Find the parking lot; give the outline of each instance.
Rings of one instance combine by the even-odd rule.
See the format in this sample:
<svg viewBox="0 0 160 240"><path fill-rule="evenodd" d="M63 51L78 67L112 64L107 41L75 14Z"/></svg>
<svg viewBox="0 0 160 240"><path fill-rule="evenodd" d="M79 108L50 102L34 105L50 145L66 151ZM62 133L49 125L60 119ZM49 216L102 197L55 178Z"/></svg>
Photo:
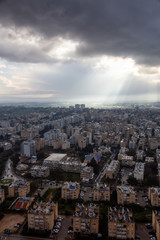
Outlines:
<svg viewBox="0 0 160 240"><path fill-rule="evenodd" d="M72 233L72 231L68 229L72 226L72 216L59 216L52 231L52 233L50 237L50 238L60 240L64 240L68 235Z"/></svg>
<svg viewBox="0 0 160 240"><path fill-rule="evenodd" d="M84 187L80 193L80 198L84 200L84 201L88 201L93 200L93 190L91 188L87 188L87 186L85 189Z"/></svg>
<svg viewBox="0 0 160 240"><path fill-rule="evenodd" d="M147 240L156 240L155 234L152 227L150 223L146 224L138 223L140 224L136 224L136 239Z"/></svg>
<svg viewBox="0 0 160 240"><path fill-rule="evenodd" d="M137 204L144 207L148 205L149 205L148 197L147 194L146 194L139 192L137 194Z"/></svg>
<svg viewBox="0 0 160 240"><path fill-rule="evenodd" d="M18 214L7 214L2 218L0 226L0 232L4 232L5 229L9 229L13 231L18 230L18 226L16 226L18 222L19 223L23 224L22 223L24 222L25 218L25 216ZM15 229L14 225L15 226L17 227Z"/></svg>

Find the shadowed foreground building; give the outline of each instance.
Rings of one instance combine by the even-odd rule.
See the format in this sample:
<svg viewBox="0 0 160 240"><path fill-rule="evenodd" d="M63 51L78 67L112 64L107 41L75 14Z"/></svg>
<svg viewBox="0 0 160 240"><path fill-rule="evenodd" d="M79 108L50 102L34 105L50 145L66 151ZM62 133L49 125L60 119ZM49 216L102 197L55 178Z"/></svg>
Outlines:
<svg viewBox="0 0 160 240"><path fill-rule="evenodd" d="M97 234L99 230L99 206L95 204L91 204L86 206L82 204L77 204L75 212L73 216L73 229L74 233L92 234L91 233Z"/></svg>
<svg viewBox="0 0 160 240"><path fill-rule="evenodd" d="M30 229L40 231L48 231L52 229L53 229L54 223L58 216L58 203L50 202L38 202L38 201L34 203L32 208L29 210L28 211L28 229Z"/></svg>
<svg viewBox="0 0 160 240"><path fill-rule="evenodd" d="M110 207L108 211L108 235L109 239L113 239L111 238L118 239L135 239L135 222L133 218L133 215L132 210L123 207L119 208L115 207Z"/></svg>

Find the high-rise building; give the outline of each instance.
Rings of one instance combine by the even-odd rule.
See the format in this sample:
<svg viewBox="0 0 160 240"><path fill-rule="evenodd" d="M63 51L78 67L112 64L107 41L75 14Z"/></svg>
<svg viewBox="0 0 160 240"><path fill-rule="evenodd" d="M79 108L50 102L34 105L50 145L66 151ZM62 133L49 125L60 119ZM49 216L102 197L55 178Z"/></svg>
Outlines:
<svg viewBox="0 0 160 240"><path fill-rule="evenodd" d="M21 155L27 157L35 156L36 154L36 152L35 141L31 140L30 141L26 141L22 142L21 147Z"/></svg>

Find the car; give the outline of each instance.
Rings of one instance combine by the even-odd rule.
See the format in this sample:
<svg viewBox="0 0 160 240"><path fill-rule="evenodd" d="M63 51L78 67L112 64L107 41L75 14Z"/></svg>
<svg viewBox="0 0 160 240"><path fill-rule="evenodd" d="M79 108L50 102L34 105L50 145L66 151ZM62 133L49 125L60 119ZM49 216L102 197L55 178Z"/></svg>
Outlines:
<svg viewBox="0 0 160 240"><path fill-rule="evenodd" d="M140 236L138 235L137 234L135 238L137 239L140 239Z"/></svg>

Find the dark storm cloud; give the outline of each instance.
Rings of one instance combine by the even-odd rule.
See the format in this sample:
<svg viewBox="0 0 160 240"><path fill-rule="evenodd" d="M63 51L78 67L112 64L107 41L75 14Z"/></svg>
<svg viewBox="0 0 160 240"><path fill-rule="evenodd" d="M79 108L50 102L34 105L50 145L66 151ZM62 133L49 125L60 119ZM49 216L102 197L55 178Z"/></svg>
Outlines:
<svg viewBox="0 0 160 240"><path fill-rule="evenodd" d="M159 65L160 63L160 9L160 2L157 0L97 0L99 1L88 0L9 0L4 1L0 1L0 23L6 27L14 25L18 28L24 28L31 29L35 33L39 34L46 38L46 41L54 37L61 36L68 39L72 39L81 42L77 51L77 55L80 56L110 55L115 56L130 57L134 58L136 62L148 65Z"/></svg>

